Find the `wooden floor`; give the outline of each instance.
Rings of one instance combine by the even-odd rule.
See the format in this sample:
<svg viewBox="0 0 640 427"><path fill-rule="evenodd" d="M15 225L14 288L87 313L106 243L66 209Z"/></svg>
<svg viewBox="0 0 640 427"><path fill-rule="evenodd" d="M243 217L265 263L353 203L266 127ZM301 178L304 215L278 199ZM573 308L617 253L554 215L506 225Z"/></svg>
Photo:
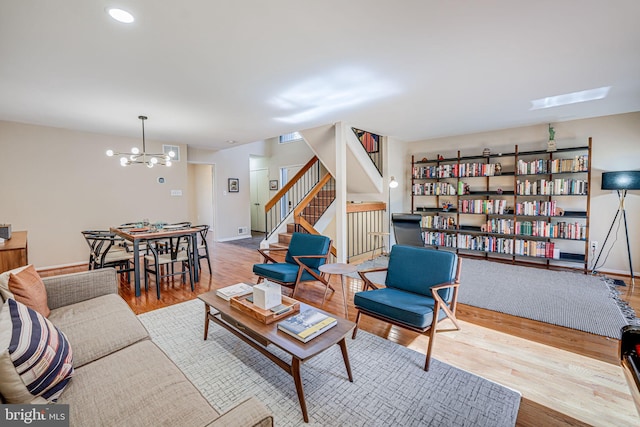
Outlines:
<svg viewBox="0 0 640 427"><path fill-rule="evenodd" d="M437 334L433 355L437 359L519 391L523 396L517 422L517 426L639 426L640 420L618 361L618 341L608 338L467 306L461 305L457 308L462 330ZM162 299L157 301L154 288L136 299L132 286L125 282L121 284L120 294L137 314L193 299L201 293L243 281L255 281L251 265L262 260L257 252L227 243L210 243L213 274L209 274L204 262L201 279L192 293L188 285L162 284ZM424 336L365 317L361 324L363 329L425 354L428 339ZM330 294L323 308L337 315L345 316L339 277L334 275L331 282L337 292ZM323 286L311 284L299 289L296 298L316 306L322 302ZM347 278L348 317L354 321L353 293L361 290L361 280ZM640 314L640 296L627 285L622 296ZM82 270L82 266L60 270L46 271L43 276Z"/></svg>

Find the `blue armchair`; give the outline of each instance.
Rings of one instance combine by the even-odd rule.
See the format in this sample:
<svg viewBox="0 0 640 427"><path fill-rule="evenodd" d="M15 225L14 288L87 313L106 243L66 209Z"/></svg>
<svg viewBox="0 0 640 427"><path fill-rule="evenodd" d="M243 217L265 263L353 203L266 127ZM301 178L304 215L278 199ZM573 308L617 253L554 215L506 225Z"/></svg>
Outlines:
<svg viewBox="0 0 640 427"><path fill-rule="evenodd" d="M355 294L354 303L358 311L353 337L355 339L360 319L362 314L420 333L429 332L429 339L424 370L428 372L432 349L436 332L461 329L455 316L461 262L456 254L448 251L400 245L394 245L391 249L388 268L379 268L358 272L365 283L363 291ZM385 287L381 288L372 283L367 277L368 273L387 270ZM455 329L437 330L437 323L448 318L453 322Z"/></svg>
<svg viewBox="0 0 640 427"><path fill-rule="evenodd" d="M253 273L257 275L259 284L264 278L285 286L293 288L292 297L294 297L299 283L311 281L319 281L326 287L334 291L326 279L324 273L319 272L319 267L327 262L332 240L325 236L302 233L293 233L288 248L279 248L257 249L265 259L263 264L254 264ZM270 254L271 252L286 251L284 262L277 262Z"/></svg>

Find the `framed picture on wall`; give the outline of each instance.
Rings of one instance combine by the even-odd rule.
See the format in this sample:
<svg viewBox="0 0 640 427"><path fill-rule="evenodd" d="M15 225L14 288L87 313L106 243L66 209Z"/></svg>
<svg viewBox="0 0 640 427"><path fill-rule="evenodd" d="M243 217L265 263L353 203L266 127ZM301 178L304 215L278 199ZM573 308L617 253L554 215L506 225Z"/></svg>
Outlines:
<svg viewBox="0 0 640 427"><path fill-rule="evenodd" d="M239 179L237 178L229 178L228 181L228 191L231 192L239 192Z"/></svg>
<svg viewBox="0 0 640 427"><path fill-rule="evenodd" d="M278 180L270 180L269 183L269 190L278 190Z"/></svg>

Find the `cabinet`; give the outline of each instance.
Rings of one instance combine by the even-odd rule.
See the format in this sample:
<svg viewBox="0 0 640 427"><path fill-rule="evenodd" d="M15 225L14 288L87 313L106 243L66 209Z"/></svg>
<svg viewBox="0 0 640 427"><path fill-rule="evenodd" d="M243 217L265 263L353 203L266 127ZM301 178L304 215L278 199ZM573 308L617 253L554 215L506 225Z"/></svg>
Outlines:
<svg viewBox="0 0 640 427"><path fill-rule="evenodd" d="M588 273L591 149L592 141L589 137L588 145L563 148L553 151L520 151L517 145L512 153L464 156L458 151L457 156L447 158L437 155L434 160L411 158L411 212L423 215L422 226L425 245L454 251L463 255L559 266L578 266Z"/></svg>
<svg viewBox="0 0 640 427"><path fill-rule="evenodd" d="M0 243L0 273L20 267L28 264L27 249L27 231L16 231L12 233L12 238L4 241L4 243Z"/></svg>

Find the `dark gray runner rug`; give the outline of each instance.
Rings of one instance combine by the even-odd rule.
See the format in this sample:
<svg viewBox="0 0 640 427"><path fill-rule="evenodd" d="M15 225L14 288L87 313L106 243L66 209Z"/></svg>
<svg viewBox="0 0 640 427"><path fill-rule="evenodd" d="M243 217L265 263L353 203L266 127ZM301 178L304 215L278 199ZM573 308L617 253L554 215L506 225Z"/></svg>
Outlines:
<svg viewBox="0 0 640 427"><path fill-rule="evenodd" d="M574 272L551 270L463 258L458 301L464 304L609 337L619 339L621 327L630 323L639 324L634 312L627 304L619 298L619 292L611 279ZM359 270L367 269L387 265L387 257L379 257L359 265ZM384 283L384 273L373 273L376 282Z"/></svg>
<svg viewBox="0 0 640 427"><path fill-rule="evenodd" d="M245 238L225 241L219 243L229 244L255 250L259 249L261 241L265 238L264 232L260 234L253 234L251 238Z"/></svg>
<svg viewBox="0 0 640 427"><path fill-rule="evenodd" d="M423 371L424 355L361 330L355 340L348 339L348 349L355 382L349 383L338 345L302 364L302 374L310 424L304 424L292 377L254 349L217 325L211 323L208 341L203 341L203 303L197 299L183 303L146 313L139 316L154 341L179 367L218 411L224 412L249 396L253 396L261 401L273 412L276 426L484 426L491 427L515 425L521 396L518 392L433 359L429 372ZM283 352L274 347L273 352L284 358Z"/></svg>

